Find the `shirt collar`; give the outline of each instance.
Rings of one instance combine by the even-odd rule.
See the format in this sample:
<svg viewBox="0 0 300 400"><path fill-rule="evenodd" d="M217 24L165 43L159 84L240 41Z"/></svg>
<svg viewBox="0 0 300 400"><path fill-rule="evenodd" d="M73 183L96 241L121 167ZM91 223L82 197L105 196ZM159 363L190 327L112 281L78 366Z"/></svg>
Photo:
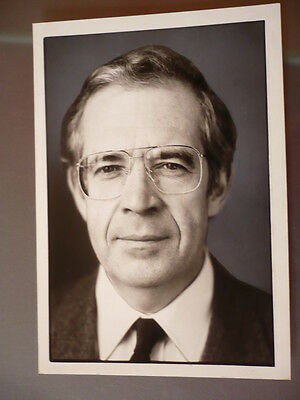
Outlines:
<svg viewBox="0 0 300 400"><path fill-rule="evenodd" d="M134 322L139 318L152 318L156 320L165 331L168 336L188 361L200 360L203 349L203 340L207 336L210 322L211 312L211 306L213 294L213 270L211 260L207 251L201 271L193 282L177 297L168 305L161 310L153 314L144 314L137 311L130 307L120 295L116 292L101 266L100 267L96 285L96 296L98 312L98 336L100 353L101 359L106 360L118 345L126 334Z"/></svg>

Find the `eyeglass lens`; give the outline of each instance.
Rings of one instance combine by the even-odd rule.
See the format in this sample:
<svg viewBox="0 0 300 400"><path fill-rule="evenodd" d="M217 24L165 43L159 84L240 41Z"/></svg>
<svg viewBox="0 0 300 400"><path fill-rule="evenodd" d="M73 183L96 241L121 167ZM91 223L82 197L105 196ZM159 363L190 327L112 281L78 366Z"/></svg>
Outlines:
<svg viewBox="0 0 300 400"><path fill-rule="evenodd" d="M202 173L201 166L201 158L199 154L195 149L185 146L166 146L151 148L145 151L143 156L147 175L157 188L160 191L167 194L175 194L186 193L195 190L198 186L200 182ZM83 192L89 197L93 199L107 199L116 197L120 195L126 182L127 177L130 173L135 157L130 155L124 151L110 151L93 154L86 157L82 160L79 166L79 174L80 182Z"/></svg>

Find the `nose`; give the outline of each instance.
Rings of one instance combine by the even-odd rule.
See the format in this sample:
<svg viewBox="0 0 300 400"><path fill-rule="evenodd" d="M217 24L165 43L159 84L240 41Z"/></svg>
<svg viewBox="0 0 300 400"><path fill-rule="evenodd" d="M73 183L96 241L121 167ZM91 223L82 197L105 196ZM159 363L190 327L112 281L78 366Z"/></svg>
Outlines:
<svg viewBox="0 0 300 400"><path fill-rule="evenodd" d="M121 204L122 211L126 213L131 212L142 215L153 213L157 211L162 205L162 201L159 194L147 174L144 165L143 160L139 158L136 158L133 163L131 171L128 176L121 195Z"/></svg>

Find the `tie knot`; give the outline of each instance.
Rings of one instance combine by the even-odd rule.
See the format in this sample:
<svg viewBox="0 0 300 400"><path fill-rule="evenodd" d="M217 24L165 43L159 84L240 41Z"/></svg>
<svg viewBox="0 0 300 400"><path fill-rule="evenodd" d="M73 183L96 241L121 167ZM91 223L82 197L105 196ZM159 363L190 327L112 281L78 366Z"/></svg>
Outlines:
<svg viewBox="0 0 300 400"><path fill-rule="evenodd" d="M150 355L153 347L158 340L162 338L165 334L164 330L160 326L154 319L144 319L140 318L136 321L135 326L137 334L137 341L133 356L130 361L136 361L145 362L150 361Z"/></svg>

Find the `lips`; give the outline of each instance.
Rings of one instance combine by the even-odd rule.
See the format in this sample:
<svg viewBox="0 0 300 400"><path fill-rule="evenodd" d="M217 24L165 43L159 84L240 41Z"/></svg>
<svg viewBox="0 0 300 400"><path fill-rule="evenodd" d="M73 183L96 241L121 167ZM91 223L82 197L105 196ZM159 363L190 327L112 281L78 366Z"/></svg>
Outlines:
<svg viewBox="0 0 300 400"><path fill-rule="evenodd" d="M128 235L129 234L115 238L118 240L128 241L137 242L156 242L164 240L168 238L169 237L165 235L147 234L140 235L138 234L132 234Z"/></svg>

